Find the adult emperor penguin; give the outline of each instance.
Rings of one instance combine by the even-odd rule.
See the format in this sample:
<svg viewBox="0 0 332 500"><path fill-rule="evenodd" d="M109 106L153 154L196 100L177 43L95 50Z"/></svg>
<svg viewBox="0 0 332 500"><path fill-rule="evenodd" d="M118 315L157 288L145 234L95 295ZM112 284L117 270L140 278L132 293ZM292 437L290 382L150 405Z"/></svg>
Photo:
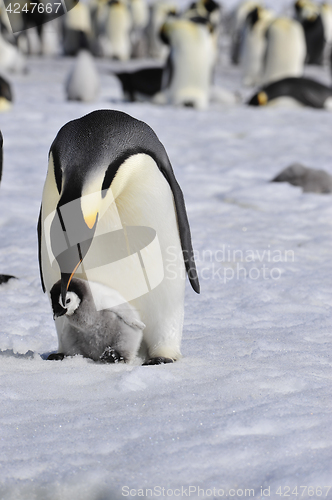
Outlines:
<svg viewBox="0 0 332 500"><path fill-rule="evenodd" d="M326 42L328 39L328 33L325 33L325 29L324 22L326 18L323 20L322 12L326 10L319 4L310 0L297 0L295 3L295 12L297 18L302 25L304 30L307 50L306 61L307 64L323 64L323 55Z"/></svg>
<svg viewBox="0 0 332 500"><path fill-rule="evenodd" d="M74 64L68 76L66 83L66 94L68 100L76 100L86 102L95 100L99 92L100 85L98 72L92 55L90 51L86 49L83 49L79 51Z"/></svg>
<svg viewBox="0 0 332 500"><path fill-rule="evenodd" d="M176 18L167 20L163 26L161 34L164 40L168 42L171 48L172 77L169 86L163 94L165 95L155 96L155 102L164 102L168 104L187 106L202 109L206 108L208 104L213 68L215 60L215 46L213 36L208 23L203 18L198 18L194 20Z"/></svg>
<svg viewBox="0 0 332 500"><path fill-rule="evenodd" d="M306 43L303 29L300 23L296 20L285 17L281 17L273 21L267 32L267 44L262 82L264 84L270 83L279 79L289 77L299 77L303 75L306 52Z"/></svg>
<svg viewBox="0 0 332 500"><path fill-rule="evenodd" d="M291 78L293 77L279 80L263 87L249 100L248 105L259 106L282 104L285 103L285 97L287 100L287 104L289 104L289 99L303 105L315 108L323 108L328 110L332 110L332 88L314 80L307 78Z"/></svg>
<svg viewBox="0 0 332 500"><path fill-rule="evenodd" d="M3 158L3 137L1 131L0 132L0 182L2 177ZM15 277L11 275L1 274L0 275L0 285L6 283L12 278L16 279L15 278Z"/></svg>
<svg viewBox="0 0 332 500"><path fill-rule="evenodd" d="M243 39L243 45L241 59L242 80L244 85L249 86L259 84L262 76L264 55L266 48L266 32L269 26L275 18L274 12L261 7L257 7L250 12L247 16Z"/></svg>
<svg viewBox="0 0 332 500"><path fill-rule="evenodd" d="M60 129L50 149L48 171L44 188L38 228L40 269L43 289L50 294L53 285L61 279L60 293L63 305L66 300L66 295L73 277L101 284L118 292L138 313L145 326L141 350L142 354L152 363L179 359L184 309L185 268L193 289L199 294L199 283L196 271L189 225L182 192L176 180L167 153L155 134L148 125L122 112L110 110L99 110L68 123ZM64 316L55 319L60 349L65 345Z"/></svg>

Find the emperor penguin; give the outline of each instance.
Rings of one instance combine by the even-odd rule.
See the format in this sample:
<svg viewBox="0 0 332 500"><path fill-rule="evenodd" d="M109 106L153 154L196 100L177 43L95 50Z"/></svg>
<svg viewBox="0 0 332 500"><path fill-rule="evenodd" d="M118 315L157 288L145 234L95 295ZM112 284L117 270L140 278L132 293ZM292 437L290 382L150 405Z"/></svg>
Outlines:
<svg viewBox="0 0 332 500"><path fill-rule="evenodd" d="M325 85L312 79L303 77L301 78L292 77L283 79L277 81L262 87L248 102L249 105L258 106L287 104L288 105L295 102L301 105L307 106L319 109L324 108L322 109L332 110L332 88Z"/></svg>
<svg viewBox="0 0 332 500"><path fill-rule="evenodd" d="M165 92L159 96L155 96L155 102L163 102L177 106L187 106L199 109L204 109L208 106L210 90L215 59L215 46L213 37L208 23L203 19L190 20L188 19L175 18L169 20L163 25L162 32L163 39L169 43L171 50L172 77L169 86Z"/></svg>
<svg viewBox="0 0 332 500"><path fill-rule="evenodd" d="M148 44L148 52L150 57L165 61L169 55L169 47L167 44L163 43L160 37L160 31L163 25L169 17L176 16L177 12L177 4L161 0L158 0L149 5L149 22L146 29Z"/></svg>
<svg viewBox="0 0 332 500"><path fill-rule="evenodd" d="M68 76L66 84L66 94L68 100L76 100L86 102L94 101L99 93L100 85L98 72L92 55L88 49L83 49L78 52L74 65Z"/></svg>
<svg viewBox="0 0 332 500"><path fill-rule="evenodd" d="M234 10L231 15L231 60L233 64L239 64L241 60L241 53L242 55L246 19L249 13L255 9L263 6L263 1L247 0L242 0L237 6Z"/></svg>
<svg viewBox="0 0 332 500"><path fill-rule="evenodd" d="M302 25L304 30L307 50L306 59L306 64L312 64L323 65L323 55L325 46L328 39L328 32L325 33L326 15L323 20L322 12L327 10L323 9L322 6L317 3L310 0L297 0L295 3L295 10L297 18Z"/></svg>
<svg viewBox="0 0 332 500"><path fill-rule="evenodd" d="M297 20L284 17L280 17L273 21L269 27L267 33L267 44L262 81L264 85L280 79L288 77L299 77L303 75L306 52L306 45L304 33L302 26Z"/></svg>
<svg viewBox="0 0 332 500"><path fill-rule="evenodd" d="M99 41L103 56L122 61L126 61L130 59L131 55L131 42L130 35L132 27L132 20L129 8L125 0L110 0L107 4L101 6L97 14L97 21L99 37Z"/></svg>
<svg viewBox="0 0 332 500"><path fill-rule="evenodd" d="M3 137L1 131L0 132L0 182L2 177L3 157ZM11 279L16 279L15 276L3 274L0 274L0 285L6 283Z"/></svg>
<svg viewBox="0 0 332 500"><path fill-rule="evenodd" d="M266 32L269 26L275 18L274 12L260 7L257 7L248 14L246 21L246 25L243 42L243 46L241 58L242 81L245 86L250 86L260 84L263 70L263 64L266 47Z"/></svg>
<svg viewBox="0 0 332 500"><path fill-rule="evenodd" d="M70 282L63 305L61 295L61 281L56 282L50 292L54 318L63 317L64 321L61 350L69 355L80 354L95 361L102 361L110 363L127 362L133 361L141 343L142 331L146 326L141 322L137 312L118 292L98 283L91 282L75 278ZM62 355L56 354L50 355L50 359L61 359Z"/></svg>
<svg viewBox="0 0 332 500"><path fill-rule="evenodd" d="M63 51L65 55L75 56L82 47L82 42L88 45L92 45L92 28L91 15L88 6L81 2L77 4L63 16Z"/></svg>
<svg viewBox="0 0 332 500"><path fill-rule="evenodd" d="M62 304L65 308L66 296L73 278L100 284L119 293L128 304L135 309L145 326L140 351L149 364L179 360L184 311L185 270L194 290L199 294L199 283L195 265L189 225L182 191L177 182L169 159L164 148L151 128L146 124L120 111L108 110L98 110L66 124L59 131L50 149L48 170L45 183L38 226L40 270L43 290L50 296L53 287L60 279L60 292ZM59 342L59 354L68 354L66 347L66 331L64 315L55 319ZM99 301L93 297L96 308Z"/></svg>

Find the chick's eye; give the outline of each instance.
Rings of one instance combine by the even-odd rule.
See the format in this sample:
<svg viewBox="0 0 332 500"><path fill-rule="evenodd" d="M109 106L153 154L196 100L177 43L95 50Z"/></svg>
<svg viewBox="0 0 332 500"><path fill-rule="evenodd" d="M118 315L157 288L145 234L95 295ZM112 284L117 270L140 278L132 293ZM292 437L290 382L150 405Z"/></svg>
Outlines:
<svg viewBox="0 0 332 500"><path fill-rule="evenodd" d="M71 301L71 299L69 298L67 299L66 300L66 304L69 304Z"/></svg>

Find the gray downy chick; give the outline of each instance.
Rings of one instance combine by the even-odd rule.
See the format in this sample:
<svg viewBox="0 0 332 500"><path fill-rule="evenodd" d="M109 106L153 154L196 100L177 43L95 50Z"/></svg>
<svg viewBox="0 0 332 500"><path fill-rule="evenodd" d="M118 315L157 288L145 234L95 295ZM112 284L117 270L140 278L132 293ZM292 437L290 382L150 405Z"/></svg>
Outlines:
<svg viewBox="0 0 332 500"><path fill-rule="evenodd" d="M129 362L133 360L139 348L142 338L142 332L145 326L140 320L138 313L117 291L98 283L90 282L81 279L73 278L70 283L66 296L65 304L62 304L61 293L61 284L60 280L53 286L50 293L54 319L62 323L62 333L59 343L58 353L49 357L49 359L61 359L65 356L71 356L79 354L97 361L103 361L111 363L116 363L120 361Z"/></svg>
<svg viewBox="0 0 332 500"><path fill-rule="evenodd" d="M278 174L271 182L287 182L295 186L299 186L303 188L303 192L326 193L332 193L332 176L323 170L318 170L306 167L298 163L294 163Z"/></svg>

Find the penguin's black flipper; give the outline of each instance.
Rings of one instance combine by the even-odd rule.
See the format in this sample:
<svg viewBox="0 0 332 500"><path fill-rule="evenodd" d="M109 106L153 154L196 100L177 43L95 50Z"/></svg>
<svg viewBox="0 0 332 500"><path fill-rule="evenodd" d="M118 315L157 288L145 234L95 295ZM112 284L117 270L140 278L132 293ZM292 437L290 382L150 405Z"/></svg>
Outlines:
<svg viewBox="0 0 332 500"><path fill-rule="evenodd" d="M0 285L6 283L11 279L18 279L14 276L10 275L0 274Z"/></svg>
<svg viewBox="0 0 332 500"><path fill-rule="evenodd" d="M38 240L38 256L40 275L41 282L43 293L44 291L45 294L46 290L43 277L41 261L41 235L42 228L41 225L41 210L43 209L40 209L40 213L39 215L37 228Z"/></svg>

